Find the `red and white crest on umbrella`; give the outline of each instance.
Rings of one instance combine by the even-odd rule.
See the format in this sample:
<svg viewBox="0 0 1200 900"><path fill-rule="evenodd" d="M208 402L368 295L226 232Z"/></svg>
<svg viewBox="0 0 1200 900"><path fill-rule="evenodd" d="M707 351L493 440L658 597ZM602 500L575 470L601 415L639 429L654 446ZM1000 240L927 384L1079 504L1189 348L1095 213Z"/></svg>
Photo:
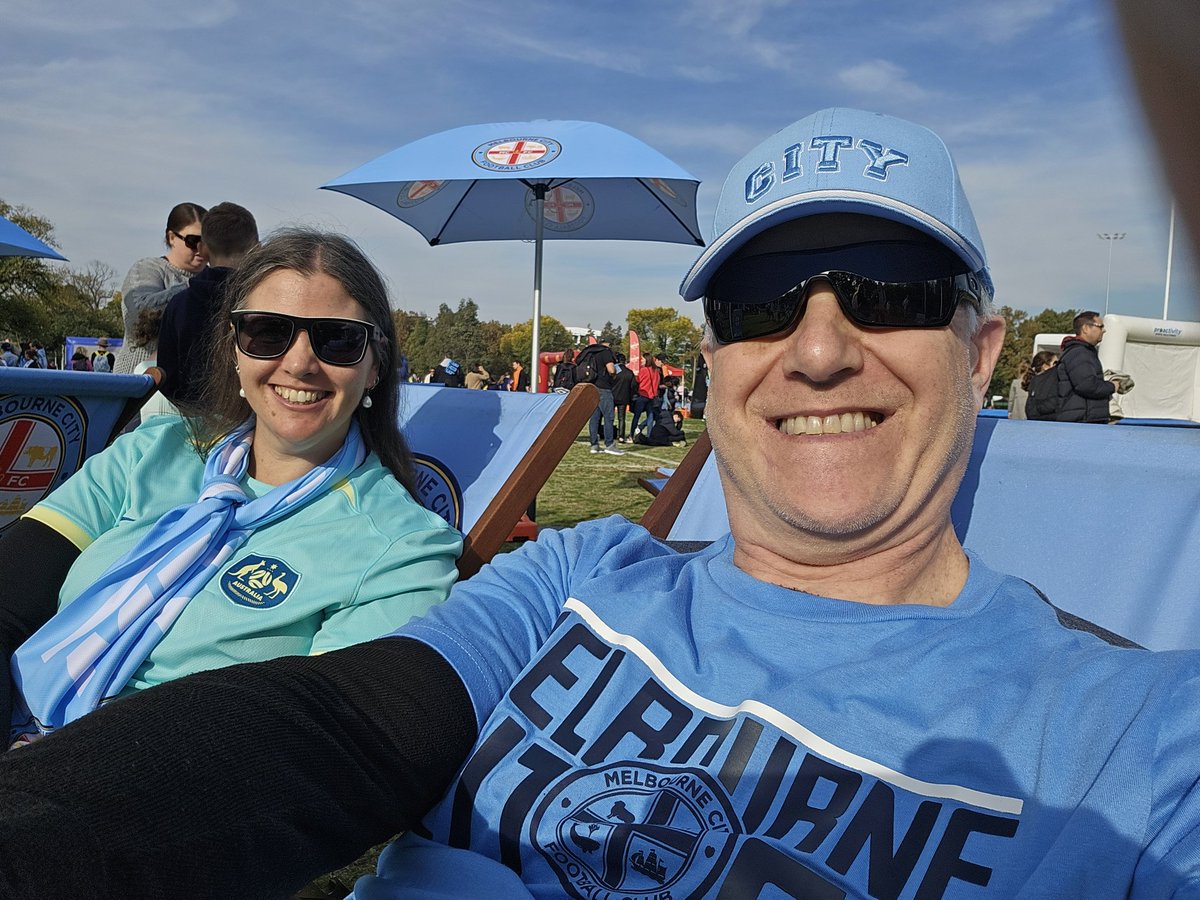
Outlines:
<svg viewBox="0 0 1200 900"><path fill-rule="evenodd" d="M425 180L405 183L398 194L396 201L398 207L405 208L411 208L425 201L441 190L445 186L446 182L442 180Z"/></svg>
<svg viewBox="0 0 1200 900"><path fill-rule="evenodd" d="M546 192L543 211L544 227L552 231L561 232L571 232L582 228L590 222L595 208L593 196L581 185L575 181L552 188ZM532 219L535 214L536 203L532 190L526 194L526 209Z"/></svg>
<svg viewBox="0 0 1200 900"><path fill-rule="evenodd" d="M472 161L482 168L502 172L521 171L534 168L547 164L557 157L561 151L561 145L552 139L543 137L510 137L487 142L477 147L472 153Z"/></svg>

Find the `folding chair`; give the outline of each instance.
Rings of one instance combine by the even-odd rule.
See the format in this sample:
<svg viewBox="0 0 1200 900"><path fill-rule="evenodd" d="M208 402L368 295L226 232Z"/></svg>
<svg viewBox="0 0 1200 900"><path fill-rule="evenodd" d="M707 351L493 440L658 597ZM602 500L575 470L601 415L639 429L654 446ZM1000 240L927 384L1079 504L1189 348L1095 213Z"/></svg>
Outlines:
<svg viewBox="0 0 1200 900"><path fill-rule="evenodd" d="M1200 648L1200 444L1200 428L1166 426L1140 427L1128 421L1120 427L1017 420L980 415L968 467L950 513L959 540L993 568L1024 579L1039 588L1058 609L1154 650ZM728 533L728 518L714 460L698 442L641 519L651 533L684 549L710 542Z"/></svg>
<svg viewBox="0 0 1200 900"><path fill-rule="evenodd" d="M592 384L577 385L569 394L536 394L444 388L436 385L410 384L401 387L399 421L417 460L417 500L465 533L464 550L459 562L460 577L468 578L490 560L509 536L598 404L598 392Z"/></svg>
<svg viewBox="0 0 1200 900"><path fill-rule="evenodd" d="M0 531L4 530L37 502L72 475L87 458L107 446L137 414L140 407L157 388L162 372L154 367L141 375L127 375L6 367L0 369Z"/></svg>

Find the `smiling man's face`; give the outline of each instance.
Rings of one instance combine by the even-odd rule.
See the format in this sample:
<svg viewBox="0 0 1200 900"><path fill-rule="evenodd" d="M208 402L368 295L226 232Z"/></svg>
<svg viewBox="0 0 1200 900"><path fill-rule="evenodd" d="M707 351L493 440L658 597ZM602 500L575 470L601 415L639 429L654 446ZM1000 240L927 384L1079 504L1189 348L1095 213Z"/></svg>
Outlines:
<svg viewBox="0 0 1200 900"><path fill-rule="evenodd" d="M981 405L1004 333L1001 319L986 321L974 336L967 336L967 312L960 308L952 325L940 328L862 328L844 316L829 282L819 276L809 283L803 316L792 331L723 345L709 340L704 351L711 373L706 419L723 478L731 526L738 540L788 544L799 533L852 555L860 548L888 545L945 523L970 450L976 414Z"/></svg>

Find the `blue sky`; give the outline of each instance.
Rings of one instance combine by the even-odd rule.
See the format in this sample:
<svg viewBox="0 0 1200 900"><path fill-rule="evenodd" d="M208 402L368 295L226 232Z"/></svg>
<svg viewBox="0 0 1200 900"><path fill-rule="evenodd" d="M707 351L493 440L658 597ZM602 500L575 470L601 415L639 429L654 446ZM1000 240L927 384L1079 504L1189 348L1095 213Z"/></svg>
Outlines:
<svg viewBox="0 0 1200 900"><path fill-rule="evenodd" d="M910 118L937 130L956 157L988 250L1000 303L1034 312L1047 307L1104 307L1109 246L1097 232L1127 233L1112 249L1110 312L1162 316L1170 209L1151 141L1133 97L1107 4L1085 0L910 0L902 4L792 0L662 0L628 3L341 0L337 3L216 0L170 4L133 0L84 5L54 0L5 0L5 51L0 61L0 197L48 216L72 265L101 259L123 274L137 258L158 253L167 210L178 201L236 201L253 210L264 232L283 224L308 224L344 231L361 244L389 277L396 306L427 311L472 296L485 317L511 322L529 318L534 249L520 242L429 246L410 227L353 198L317 186L410 140L460 125L545 118L594 120L628 131L702 179L698 204L706 237L724 175L736 160L769 134L818 108L844 104ZM560 241L546 245L542 310L572 326L622 321L628 308L673 304L699 320L699 311L677 298L678 283L698 251L686 245ZM1169 317L1200 321L1196 282L1177 233Z"/></svg>

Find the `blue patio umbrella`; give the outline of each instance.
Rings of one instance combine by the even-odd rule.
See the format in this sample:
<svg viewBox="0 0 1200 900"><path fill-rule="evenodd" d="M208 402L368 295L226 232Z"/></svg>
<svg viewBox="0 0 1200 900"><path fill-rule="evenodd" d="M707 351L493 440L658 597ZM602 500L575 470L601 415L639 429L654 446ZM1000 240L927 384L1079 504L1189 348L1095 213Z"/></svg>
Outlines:
<svg viewBox="0 0 1200 900"><path fill-rule="evenodd" d="M698 180L663 155L622 131L592 122L539 120L464 126L422 138L386 154L322 186L362 199L414 227L431 244L496 240L531 240L535 242L533 306L532 390L537 391L543 241L550 240L628 240L674 242L704 246L695 214Z"/></svg>
<svg viewBox="0 0 1200 900"><path fill-rule="evenodd" d="M66 261L65 257L61 255L51 247L24 229L0 215L0 256L42 257L52 259Z"/></svg>

